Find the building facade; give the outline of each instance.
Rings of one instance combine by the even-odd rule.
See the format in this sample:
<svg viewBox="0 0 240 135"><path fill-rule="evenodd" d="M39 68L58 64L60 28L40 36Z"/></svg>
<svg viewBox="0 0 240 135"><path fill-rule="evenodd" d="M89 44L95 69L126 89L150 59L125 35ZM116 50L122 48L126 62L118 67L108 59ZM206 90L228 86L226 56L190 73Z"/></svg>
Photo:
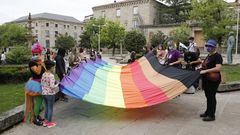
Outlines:
<svg viewBox="0 0 240 135"><path fill-rule="evenodd" d="M174 29L181 25L179 24L161 24L159 20L161 16L159 10L162 8L168 7L156 0L123 0L125 1L118 2L114 2L109 4L97 6L92 8L94 18L99 18L103 17L109 20L114 21L119 21L128 31L131 30L138 29L142 30L147 40L147 42L149 42L153 34L159 32L157 31L162 31L164 34L169 35L169 33ZM192 31L191 36L195 37L197 45L200 47L203 47L205 42L203 34L201 28L199 28L191 27Z"/></svg>
<svg viewBox="0 0 240 135"><path fill-rule="evenodd" d="M141 25L150 25L157 24L159 19L157 18L158 16L158 9L162 6L166 6L154 0L124 0L126 1L119 2L115 2L110 4L93 7L94 18L97 18L104 17L110 20L114 21L118 21L125 26L126 29L129 30L135 29L139 27Z"/></svg>
<svg viewBox="0 0 240 135"><path fill-rule="evenodd" d="M58 36L61 35L67 35L71 36L77 41L81 40L79 36L83 33L84 29L83 23L73 17L60 15L48 13L41 13L39 14L32 15L32 25L33 27L32 32L35 37L35 40L40 42L45 48L51 48L55 47L55 43ZM19 24L25 27L27 27L28 20L28 16L25 16L12 21Z"/></svg>

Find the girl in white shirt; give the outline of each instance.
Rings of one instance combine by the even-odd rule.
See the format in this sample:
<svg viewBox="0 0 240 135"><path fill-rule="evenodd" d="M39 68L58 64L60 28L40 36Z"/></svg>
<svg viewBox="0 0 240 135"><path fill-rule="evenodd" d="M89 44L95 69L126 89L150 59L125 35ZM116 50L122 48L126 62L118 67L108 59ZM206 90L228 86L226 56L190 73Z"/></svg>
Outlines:
<svg viewBox="0 0 240 135"><path fill-rule="evenodd" d="M55 100L55 96L58 91L58 87L59 83L55 81L54 75L53 72L55 64L53 61L48 60L44 62L47 70L42 76L41 83L42 89L42 93L45 103L46 107L45 116L45 120L43 122L43 126L50 128L56 126L57 123L56 122L52 122L53 106Z"/></svg>

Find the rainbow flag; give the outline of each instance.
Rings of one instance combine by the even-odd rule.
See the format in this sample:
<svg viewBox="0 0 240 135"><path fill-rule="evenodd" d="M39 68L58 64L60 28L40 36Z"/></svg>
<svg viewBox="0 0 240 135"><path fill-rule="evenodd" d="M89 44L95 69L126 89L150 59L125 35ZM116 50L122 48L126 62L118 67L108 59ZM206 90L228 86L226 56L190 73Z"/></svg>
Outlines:
<svg viewBox="0 0 240 135"><path fill-rule="evenodd" d="M110 64L102 60L98 59L94 62L89 60L88 63L83 63L72 69L68 76L65 76L60 85L62 92L69 96L89 102L102 105L115 107L122 108L140 108L154 105L165 102L181 94L188 88L198 79L200 75L198 71L190 71L184 70L169 66L164 66L159 64L158 59L152 54L148 54L131 64L124 66L119 66Z"/></svg>

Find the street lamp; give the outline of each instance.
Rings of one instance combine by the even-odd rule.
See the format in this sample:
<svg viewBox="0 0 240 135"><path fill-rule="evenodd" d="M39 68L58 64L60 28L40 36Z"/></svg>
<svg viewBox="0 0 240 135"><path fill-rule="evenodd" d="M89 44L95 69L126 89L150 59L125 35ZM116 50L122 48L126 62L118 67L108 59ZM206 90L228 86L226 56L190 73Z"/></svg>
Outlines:
<svg viewBox="0 0 240 135"><path fill-rule="evenodd" d="M94 24L92 25L99 28L98 39L98 52L100 52L100 41L101 43L100 39L101 41L100 37L101 31L101 27L106 26L104 25L96 25Z"/></svg>
<svg viewBox="0 0 240 135"><path fill-rule="evenodd" d="M239 32L238 34L239 30L239 2L237 1L238 2L237 5L237 28L236 41L236 47L235 54L237 58L238 44L238 38Z"/></svg>

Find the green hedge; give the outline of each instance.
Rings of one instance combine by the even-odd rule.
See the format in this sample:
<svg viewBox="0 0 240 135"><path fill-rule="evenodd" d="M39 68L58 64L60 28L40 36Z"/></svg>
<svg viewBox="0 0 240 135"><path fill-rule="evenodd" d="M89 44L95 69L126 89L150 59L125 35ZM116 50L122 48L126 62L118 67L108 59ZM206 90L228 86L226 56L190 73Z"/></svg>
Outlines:
<svg viewBox="0 0 240 135"><path fill-rule="evenodd" d="M7 66L1 66L0 69L0 84L13 83L20 83L25 82L29 79L31 75L27 65L13 65L9 66L5 65Z"/></svg>

